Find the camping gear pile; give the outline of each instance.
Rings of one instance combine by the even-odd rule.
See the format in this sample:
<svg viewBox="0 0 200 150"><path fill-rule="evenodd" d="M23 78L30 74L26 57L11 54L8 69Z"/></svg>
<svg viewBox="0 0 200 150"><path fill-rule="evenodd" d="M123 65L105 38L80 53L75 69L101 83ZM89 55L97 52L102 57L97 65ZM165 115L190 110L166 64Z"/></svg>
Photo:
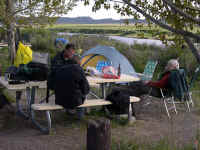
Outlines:
<svg viewBox="0 0 200 150"><path fill-rule="evenodd" d="M11 84L12 83L17 83L25 81L43 81L47 79L48 72L48 68L49 56L47 53L43 53L33 52L30 47L26 46L20 42L19 43L17 53L14 62L14 66L9 67L6 72L5 75L5 79L9 80Z"/></svg>

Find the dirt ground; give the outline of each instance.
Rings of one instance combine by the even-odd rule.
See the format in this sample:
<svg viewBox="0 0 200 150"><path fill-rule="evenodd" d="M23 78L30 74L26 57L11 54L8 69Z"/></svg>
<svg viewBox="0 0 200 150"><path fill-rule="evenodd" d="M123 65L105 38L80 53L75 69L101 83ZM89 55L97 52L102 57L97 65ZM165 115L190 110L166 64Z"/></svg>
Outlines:
<svg viewBox="0 0 200 150"><path fill-rule="evenodd" d="M172 119L168 119L164 108L162 104L159 100L155 100L153 99L149 105L144 105L147 101L142 100L139 104L135 104L137 121L131 125L112 125L112 139L117 140L129 141L133 141L137 143L153 143L161 140L166 139L170 142L180 147L186 144L194 143L194 141L200 128L200 112L195 106L190 113L184 110L180 110L179 111L180 107L178 107L178 114L176 115L172 112ZM85 149L86 145L86 124L81 121L66 121L68 119L64 112L55 112L56 116L53 121L53 132L49 135L45 135L43 134L33 126L30 120L25 120L15 114L10 112L6 109L2 109L0 112L0 150L81 150Z"/></svg>

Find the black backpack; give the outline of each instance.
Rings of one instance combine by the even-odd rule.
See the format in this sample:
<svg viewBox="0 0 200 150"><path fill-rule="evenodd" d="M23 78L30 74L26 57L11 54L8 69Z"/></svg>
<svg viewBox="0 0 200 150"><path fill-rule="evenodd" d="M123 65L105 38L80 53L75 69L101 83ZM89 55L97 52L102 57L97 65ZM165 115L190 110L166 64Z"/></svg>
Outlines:
<svg viewBox="0 0 200 150"><path fill-rule="evenodd" d="M118 90L114 91L112 91L108 96L107 94L106 100L110 100L108 101L112 102L112 105L108 105L106 106L111 113L118 114L127 114L129 109L130 99L130 94L127 92L122 91L124 92L122 92Z"/></svg>

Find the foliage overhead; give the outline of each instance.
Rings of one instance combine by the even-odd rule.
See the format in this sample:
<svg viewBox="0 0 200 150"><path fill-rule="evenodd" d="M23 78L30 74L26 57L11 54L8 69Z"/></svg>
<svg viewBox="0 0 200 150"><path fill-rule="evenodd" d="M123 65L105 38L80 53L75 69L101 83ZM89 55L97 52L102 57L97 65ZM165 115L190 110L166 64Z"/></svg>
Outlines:
<svg viewBox="0 0 200 150"><path fill-rule="evenodd" d="M173 40L176 46L180 47L186 42L192 51L199 63L200 63L200 57L196 48L193 43L200 41L200 28L199 30L200 22L200 0L96 0L92 11L96 11L102 8L109 9L113 6L116 11L123 16L131 16L135 19L139 19L142 15L149 23L153 23L158 25L161 27L170 31L174 37ZM166 42L165 35L160 35L160 39ZM84 0L85 5L89 4L91 0Z"/></svg>
<svg viewBox="0 0 200 150"><path fill-rule="evenodd" d="M55 18L59 16L59 15L66 14L75 6L76 2L76 0L1 0L0 3L0 22L4 25L4 29L6 29L6 26L12 22L14 22L18 25L26 25L45 24L50 23L55 20ZM8 5L13 5L12 7L8 7Z"/></svg>

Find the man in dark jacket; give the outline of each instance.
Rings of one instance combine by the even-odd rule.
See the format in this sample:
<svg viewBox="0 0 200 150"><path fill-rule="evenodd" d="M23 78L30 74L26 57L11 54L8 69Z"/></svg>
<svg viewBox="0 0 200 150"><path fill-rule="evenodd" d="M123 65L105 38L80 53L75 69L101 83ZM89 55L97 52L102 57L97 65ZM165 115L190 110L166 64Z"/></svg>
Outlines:
<svg viewBox="0 0 200 150"><path fill-rule="evenodd" d="M55 57L52 59L51 63L51 67L52 69L56 69L63 66L64 65L68 64L69 61L66 60L70 60L74 58L73 57L75 53L75 45L71 43L70 43L66 45L64 50L61 50L63 51L57 53Z"/></svg>
<svg viewBox="0 0 200 150"><path fill-rule="evenodd" d="M48 88L54 90L56 95L56 103L61 105L66 108L69 113L70 109L82 104L84 102L85 98L89 91L89 85L82 69L80 66L80 60L76 54L75 56L75 48L74 44L67 44L64 50L56 55L51 62L51 71L47 82ZM81 118L84 114L84 110L80 108L78 110L77 108L78 117ZM74 83L77 82L79 83Z"/></svg>
<svg viewBox="0 0 200 150"><path fill-rule="evenodd" d="M64 66L57 71L56 76L55 91L55 95L56 101L55 99L56 104L62 105L64 107L68 109L73 109L78 106L82 104L83 104L87 94L89 93L89 85L84 72L82 68L81 68L79 64L72 64Z"/></svg>
<svg viewBox="0 0 200 150"><path fill-rule="evenodd" d="M79 61L75 60L74 57L75 52L75 48L74 44L68 43L70 44L67 44L64 50L60 52L58 52L54 58L53 58L51 62L50 73L48 77L48 81L47 84L49 89L54 90L55 80L55 76L58 69L66 65L70 64L79 63Z"/></svg>

